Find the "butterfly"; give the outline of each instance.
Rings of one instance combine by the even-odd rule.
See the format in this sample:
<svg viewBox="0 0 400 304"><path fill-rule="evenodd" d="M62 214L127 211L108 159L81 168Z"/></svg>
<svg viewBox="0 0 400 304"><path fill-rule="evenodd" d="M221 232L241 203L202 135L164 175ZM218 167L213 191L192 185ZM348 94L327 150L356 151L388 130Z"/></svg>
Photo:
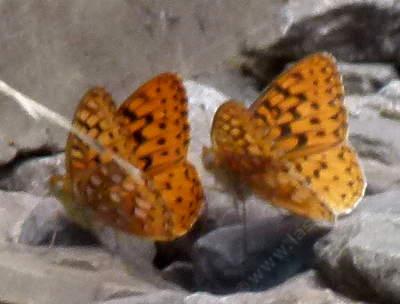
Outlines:
<svg viewBox="0 0 400 304"><path fill-rule="evenodd" d="M110 95L104 88L91 88L83 97L74 113L73 127L102 147L104 151L98 151L71 132L68 136L65 153L66 157L65 162L66 172L65 176L55 176L51 178L51 187L64 206L67 212L74 221L86 228L90 228L94 222L111 226L125 232L153 240L166 241L176 239L189 231L199 216L203 205L203 191L196 169L187 159L187 155L190 138L190 128L188 120L188 100L181 79L176 74L166 73L157 76L141 86L117 109ZM129 173L113 156L117 157L132 166L139 173L139 177Z"/></svg>
<svg viewBox="0 0 400 304"><path fill-rule="evenodd" d="M366 186L365 178L356 153L348 141L348 118L344 103L344 90L341 78L336 66L335 59L328 53L316 53L301 60L281 74L264 90L259 98L248 108L239 102L231 100L221 105L214 115L211 133L211 147L204 150L204 160L207 167L219 172L223 171L239 180L239 184L246 184L253 192L274 205L286 209L295 214L316 220L334 221L339 215L348 213L356 206L363 196Z"/></svg>

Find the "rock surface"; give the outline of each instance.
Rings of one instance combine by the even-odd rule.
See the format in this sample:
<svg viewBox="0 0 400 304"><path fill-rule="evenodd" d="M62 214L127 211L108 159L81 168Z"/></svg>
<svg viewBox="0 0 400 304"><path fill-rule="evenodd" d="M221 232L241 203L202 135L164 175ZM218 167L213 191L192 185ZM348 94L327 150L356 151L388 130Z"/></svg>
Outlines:
<svg viewBox="0 0 400 304"><path fill-rule="evenodd" d="M287 31L275 42L267 45L257 42L249 46L246 54L249 59L245 65L245 69L265 84L269 83L273 76L284 67L286 63L297 60L308 54L323 50L331 53L341 61L354 62L399 62L398 54L399 38L395 29L398 25L400 11L396 1L331 1L309 1L306 6L297 1L290 1L284 12L289 21Z"/></svg>
<svg viewBox="0 0 400 304"><path fill-rule="evenodd" d="M295 277L276 288L262 292L248 293L239 293L234 295L222 296L216 296L204 293L196 293L187 297L184 303L187 304L224 304L222 303L239 304L249 303L256 304L288 304L295 303L304 304L308 303L319 304L339 304L361 303L336 294L331 290L323 285L319 280L317 275L312 271L310 271Z"/></svg>
<svg viewBox="0 0 400 304"><path fill-rule="evenodd" d="M35 248L23 246L2 246L0 256L0 275L2 279L0 290L1 300L10 303L90 303L96 301L102 301L118 297L156 292L158 288L153 283L141 279L139 274L130 276L126 274L124 265L116 258L98 248Z"/></svg>
<svg viewBox="0 0 400 304"><path fill-rule="evenodd" d="M1 45L7 46L0 51L2 75L3 80L52 109L68 117L72 116L75 107L86 89L94 85L105 86L119 103L141 83L155 74L166 71L178 71L187 78L212 69L222 63L226 57L236 54L239 42L248 38L253 27L269 21L261 36L274 38L280 30L269 26L271 20L280 20L274 11L282 6L279 0L276 4L266 5L256 0L223 1L214 3L178 1L174 3L153 1L130 3L123 0L107 1L72 0L61 4L49 2L38 5L33 2L21 0L12 1L4 0L0 2L0 28L4 29L4 34L0 39ZM39 124L31 119L15 104L9 99L1 96L0 109L2 116L0 123L1 137L6 142L13 139L17 146L25 150L34 151L50 143L59 148L64 145L65 132L47 123ZM117 20L111 16L118 16Z"/></svg>
<svg viewBox="0 0 400 304"><path fill-rule="evenodd" d="M57 203L54 199L40 197L21 192L8 192L0 191L1 220L0 231L0 275L2 282L0 289L0 300L9 303L88 303L124 296L154 292L163 288L173 288L173 286L163 281L154 274L144 273L145 266L135 268L130 263L130 270L136 275L129 275L126 271L126 267L117 256L113 256L99 247L88 246L84 247L56 247L52 246L36 247L15 243L28 234L35 231L27 231L36 227L31 226L27 229L26 220L31 218L32 211L42 204L46 204L48 208L43 210L42 218L53 218ZM40 223L36 223L39 228Z"/></svg>
<svg viewBox="0 0 400 304"><path fill-rule="evenodd" d="M48 188L49 177L53 175L62 174L64 163L64 153L53 156L46 156L23 160L17 162L1 170L0 177L0 189L11 191L21 191L40 196L45 196L49 195L49 186Z"/></svg>
<svg viewBox="0 0 400 304"><path fill-rule="evenodd" d="M372 196L365 198L363 204L355 214L345 219L327 236L316 244L315 249L317 256L318 267L326 279L339 290L360 298L380 300L386 303L396 303L400 301L400 270L399 266L400 250L400 243L397 236L399 233L400 191L394 191Z"/></svg>
<svg viewBox="0 0 400 304"><path fill-rule="evenodd" d="M350 139L360 155L368 182L367 192L372 194L387 191L385 190L394 189L399 186L400 178L400 120L396 118L396 109L392 106L395 93L399 98L400 83L397 81L393 81L376 93L363 96L353 95L346 97L346 104L351 114L350 121ZM384 130L384 136L382 136L382 130Z"/></svg>
<svg viewBox="0 0 400 304"><path fill-rule="evenodd" d="M316 273L312 271L294 277L277 288L268 291L249 293L239 293L234 295L222 296L217 296L203 292L199 292L188 295L175 292L163 292L142 296L130 297L123 299L118 299L104 302L108 304L145 304L161 304L165 303L178 304L221 304L225 303L234 304L242 304L246 303L259 304L288 304L295 303L304 304L308 303L319 304L361 304L364 302L355 301L336 294L321 283Z"/></svg>
<svg viewBox="0 0 400 304"><path fill-rule="evenodd" d="M290 216L271 216L260 221L250 220L245 231L242 225L227 226L217 229L199 239L196 243L193 251L194 275L198 290L210 290L216 293L228 293L236 291L262 290L279 284L299 272L309 268L313 261L312 247L315 242L328 231L328 227L316 227L313 222Z"/></svg>
<svg viewBox="0 0 400 304"><path fill-rule="evenodd" d="M155 292L150 294L136 296L102 302L100 303L109 304L162 304L166 303L171 304L182 304L186 303L185 300L185 294L181 292L164 291Z"/></svg>

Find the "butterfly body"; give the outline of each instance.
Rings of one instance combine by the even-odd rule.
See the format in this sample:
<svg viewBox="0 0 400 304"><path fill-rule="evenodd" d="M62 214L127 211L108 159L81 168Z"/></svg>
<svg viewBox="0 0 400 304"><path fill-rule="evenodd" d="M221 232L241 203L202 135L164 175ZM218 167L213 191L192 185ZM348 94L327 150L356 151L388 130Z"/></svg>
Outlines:
<svg viewBox="0 0 400 304"><path fill-rule="evenodd" d="M189 126L187 116L187 98L180 78L174 74L166 73L158 76L143 85L134 93L117 109L109 94L103 88L95 88L88 91L79 104L74 117L73 126L85 135L92 139L104 149L100 152L95 150L73 133L69 135L66 148L66 175L62 177L53 177L51 181L52 187L70 215L81 226L90 227L95 223L105 224L126 232L154 240L172 240L186 233L192 226L200 214L203 204L203 193L199 178L195 169L186 158L189 141Z"/></svg>
<svg viewBox="0 0 400 304"><path fill-rule="evenodd" d="M343 103L344 89L333 57L325 53L319 53L309 56L295 64L279 76L268 86L257 100L248 108L230 100L219 107L214 117L211 133L211 147L206 150L213 162L208 166L239 175L237 179L246 184L258 195L275 205L286 209L296 214L318 220L334 221L337 216L351 211L363 196L366 184L364 176L356 154L348 142L347 114Z"/></svg>

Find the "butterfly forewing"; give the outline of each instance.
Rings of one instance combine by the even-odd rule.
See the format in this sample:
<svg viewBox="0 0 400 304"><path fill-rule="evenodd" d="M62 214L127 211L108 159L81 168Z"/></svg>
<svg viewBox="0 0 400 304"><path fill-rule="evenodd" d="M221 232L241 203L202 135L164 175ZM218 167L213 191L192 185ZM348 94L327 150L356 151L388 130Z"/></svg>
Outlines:
<svg viewBox="0 0 400 304"><path fill-rule="evenodd" d="M189 136L188 107L187 97L181 80L177 75L170 73L166 73L160 75L143 85L125 101L117 111L117 117L121 123L128 139L127 146L127 158L140 169L147 171L181 160L186 157L190 135Z"/></svg>
<svg viewBox="0 0 400 304"><path fill-rule="evenodd" d="M268 148L263 139L265 132L264 126L257 126L254 122L251 115L243 105L235 101L228 101L219 108L214 117L211 135L211 139L216 155L217 161L222 161L233 170L238 172L257 171L263 170L268 152L264 150Z"/></svg>
<svg viewBox="0 0 400 304"><path fill-rule="evenodd" d="M318 53L305 58L291 67L273 81L249 109L256 120L268 127L269 131L265 138L265 142L272 145L275 154L279 157L292 158L317 152L339 144L347 137L347 114L343 103L344 93L343 85L333 57L324 53Z"/></svg>

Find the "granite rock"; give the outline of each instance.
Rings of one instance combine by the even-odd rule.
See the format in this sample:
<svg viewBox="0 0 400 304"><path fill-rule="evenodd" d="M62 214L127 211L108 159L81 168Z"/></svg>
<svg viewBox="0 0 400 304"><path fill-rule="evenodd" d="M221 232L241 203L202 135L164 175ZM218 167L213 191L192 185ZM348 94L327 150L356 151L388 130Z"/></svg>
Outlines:
<svg viewBox="0 0 400 304"><path fill-rule="evenodd" d="M354 62L390 62L397 63L400 59L398 55L398 36L395 29L398 23L400 12L396 1L310 1L305 5L296 1L290 1L284 9L284 14L287 18L287 31L273 43L265 44L255 42L247 47L244 54L248 59L243 68L265 85L288 63L299 59L308 54L320 51L326 51L332 53L339 61Z"/></svg>
<svg viewBox="0 0 400 304"><path fill-rule="evenodd" d="M202 292L195 293L185 298L185 304L224 304L222 303L239 304L249 303L256 304L290 304L294 303L303 304L309 303L318 304L348 304L352 303L356 304L360 304L365 302L358 302L335 293L335 292L324 285L320 280L317 274L313 271L309 271L296 276L277 287L272 289L260 292L243 292L235 294L222 296L217 296Z"/></svg>
<svg viewBox="0 0 400 304"><path fill-rule="evenodd" d="M0 188L9 191L21 191L40 196L49 196L49 180L50 176L64 173L64 154L61 153L56 155L36 157L33 157L9 164L7 167L2 169L0 175Z"/></svg>
<svg viewBox="0 0 400 304"><path fill-rule="evenodd" d="M399 232L399 224L398 219L390 215L378 214L364 214L359 217L342 224L329 235L316 245L316 253L318 257L318 266L321 273L337 290L363 299L380 300L386 303L399 303L399 251L400 246L397 236Z"/></svg>

